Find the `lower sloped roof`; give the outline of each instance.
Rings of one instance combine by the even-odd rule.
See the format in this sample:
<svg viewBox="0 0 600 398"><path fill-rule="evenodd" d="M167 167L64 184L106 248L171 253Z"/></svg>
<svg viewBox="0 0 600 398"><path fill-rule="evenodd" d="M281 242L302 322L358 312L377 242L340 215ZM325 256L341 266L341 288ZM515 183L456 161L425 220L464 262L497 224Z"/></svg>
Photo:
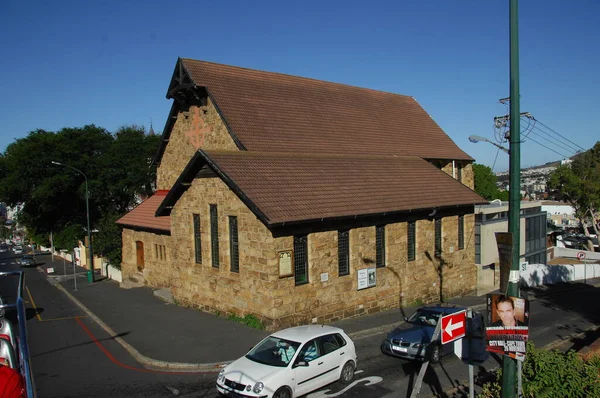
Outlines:
<svg viewBox="0 0 600 398"><path fill-rule="evenodd" d="M288 223L412 211L427 209L488 203L472 190L421 158L414 156L383 156L273 153L242 151L204 151L199 149L157 211L159 215L169 214L170 209L201 170L207 167L213 170L268 227Z"/></svg>
<svg viewBox="0 0 600 398"><path fill-rule="evenodd" d="M128 213L116 221L116 223L125 227L131 227L135 229L146 229L170 232L171 230L171 223L170 216L156 216L155 214L157 209L164 199L168 192L165 190L159 190L153 195L141 203Z"/></svg>

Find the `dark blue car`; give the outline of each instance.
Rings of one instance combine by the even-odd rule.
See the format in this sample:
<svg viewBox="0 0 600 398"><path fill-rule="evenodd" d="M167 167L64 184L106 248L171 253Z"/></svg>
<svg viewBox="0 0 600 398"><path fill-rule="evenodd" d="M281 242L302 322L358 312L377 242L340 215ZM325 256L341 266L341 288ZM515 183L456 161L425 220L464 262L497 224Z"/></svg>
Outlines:
<svg viewBox="0 0 600 398"><path fill-rule="evenodd" d="M388 334L381 344L381 350L384 354L405 359L423 361L428 360L434 363L438 362L442 356L453 351L453 344L441 345L440 336L433 342L432 338L437 325L442 316L468 309L466 307L449 304L435 304L424 306L418 309L400 325ZM467 333L471 333L472 337L482 338L484 331L483 317L479 313L473 312L473 318L467 318Z"/></svg>

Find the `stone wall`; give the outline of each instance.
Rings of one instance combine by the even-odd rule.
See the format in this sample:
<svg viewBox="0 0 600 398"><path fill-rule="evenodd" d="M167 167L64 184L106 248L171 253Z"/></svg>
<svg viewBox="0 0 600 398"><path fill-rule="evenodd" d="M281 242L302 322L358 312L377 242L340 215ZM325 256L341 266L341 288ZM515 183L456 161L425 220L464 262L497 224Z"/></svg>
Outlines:
<svg viewBox="0 0 600 398"><path fill-rule="evenodd" d="M206 150L216 149L223 150L239 150L209 97L206 106L192 106L186 111L182 111L178 113L176 122L174 124L160 164L157 170L157 190L169 190L173 185L198 148Z"/></svg>
<svg viewBox="0 0 600 398"><path fill-rule="evenodd" d="M293 249L293 237L273 238L270 232L227 186L219 178L205 178L196 180L178 202L172 212L172 241L177 243L170 261L162 264L146 263L146 279L151 286L171 286L174 297L179 303L211 312L235 313L239 315L255 314L273 328L316 322L327 322L405 305L418 301L431 302L440 301L440 282L445 298L473 293L476 285L476 271L472 235L473 215L465 215L465 250L457 250L457 216L444 218L442 227L443 247L443 278L441 283L437 267L440 260L433 257L434 223L425 219L417 222L417 253L415 261L407 262L407 227L406 222L386 225L386 267L377 269L377 286L357 291L357 273L358 269L375 267L375 226L350 229L350 275L338 276L337 231L308 234L309 284L295 286L294 277L279 278L277 251ZM209 204L218 205L219 245L219 268L212 267ZM240 273L231 272L228 216L238 217L239 261ZM202 263L195 264L193 232L193 214L200 214ZM321 274L327 274L327 281L321 282ZM135 241L131 258L135 259Z"/></svg>
<svg viewBox="0 0 600 398"><path fill-rule="evenodd" d="M454 173L453 170L453 165L452 161L446 161L439 160L431 163L438 167L447 174L454 178L458 178L458 173L456 170L458 167L462 168L462 178L461 182L468 187L474 191L474 174L472 164L471 162L463 161L455 161L455 168ZM452 174L456 173L455 175Z"/></svg>
<svg viewBox="0 0 600 398"><path fill-rule="evenodd" d="M122 236L122 255L121 272L124 279L133 275L139 273L137 266L136 241L143 241L144 249L144 268L142 272L147 284L156 287L169 287L172 282L172 274L169 270L169 264L177 261L177 251L173 248L171 236L165 235L161 235L148 232L136 231L128 229L123 229ZM154 245L161 245L166 247L166 259L162 259L158 258Z"/></svg>

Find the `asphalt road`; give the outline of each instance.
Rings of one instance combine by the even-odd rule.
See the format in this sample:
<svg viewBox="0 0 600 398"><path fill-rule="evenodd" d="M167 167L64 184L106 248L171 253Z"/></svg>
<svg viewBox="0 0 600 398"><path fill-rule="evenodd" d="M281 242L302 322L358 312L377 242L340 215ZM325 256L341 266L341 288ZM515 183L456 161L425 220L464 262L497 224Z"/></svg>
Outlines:
<svg viewBox="0 0 600 398"><path fill-rule="evenodd" d="M214 385L216 374L156 372L143 368L109 335L84 314L66 297L46 280L45 275L33 267L26 271L26 288L24 294L27 303L29 340L35 381L39 397L217 397ZM378 350L383 333L355 340L359 358L359 369L352 385L344 389L336 384L310 394L306 398L343 397L408 397L420 365L385 356ZM531 302L530 339L538 346L543 346L576 333L580 333L600 323L600 288L583 286L579 291L553 294ZM419 397L428 397L467 381L468 367L451 354L443 358L439 364L432 365L426 375ZM0 253L0 271L17 268L12 253ZM499 366L498 358L490 358L474 373ZM3 278L0 282L0 292L3 296L10 291L11 283Z"/></svg>

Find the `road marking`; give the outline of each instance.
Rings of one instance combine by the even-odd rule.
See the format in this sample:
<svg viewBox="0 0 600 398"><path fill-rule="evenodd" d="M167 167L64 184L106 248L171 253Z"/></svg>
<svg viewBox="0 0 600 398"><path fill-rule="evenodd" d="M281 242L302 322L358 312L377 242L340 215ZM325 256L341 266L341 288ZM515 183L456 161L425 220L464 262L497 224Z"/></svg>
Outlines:
<svg viewBox="0 0 600 398"><path fill-rule="evenodd" d="M26 289L29 296L29 301L32 305L33 308L36 312L36 318L37 318L39 322L46 322L55 321L66 320L84 318L88 317L87 315L68 317L55 318L47 319L42 319L37 307L34 301L31 293L27 286L25 286L25 290Z"/></svg>
<svg viewBox="0 0 600 398"><path fill-rule="evenodd" d="M34 301L30 291L26 285L25 287L26 289L30 299L30 301L33 307L36 312L36 316L38 320L38 321L42 321L42 319L37 309L37 307Z"/></svg>
<svg viewBox="0 0 600 398"><path fill-rule="evenodd" d="M310 394L305 397L308 398L325 398L336 397L341 395L359 383L366 381L367 383L363 386L367 386L381 382L384 378L377 376L370 376L355 381L340 391L334 393L328 394L329 389L319 391Z"/></svg>
<svg viewBox="0 0 600 398"><path fill-rule="evenodd" d="M83 329L86 333L96 345L112 362L120 367L130 370L144 373L167 374L214 374L217 372L211 371L208 372L204 371L190 371L192 372L184 371L186 372L178 371L162 371L140 368L138 368L124 364L117 360L102 344L93 334L81 320L82 319L77 318L76 321Z"/></svg>

